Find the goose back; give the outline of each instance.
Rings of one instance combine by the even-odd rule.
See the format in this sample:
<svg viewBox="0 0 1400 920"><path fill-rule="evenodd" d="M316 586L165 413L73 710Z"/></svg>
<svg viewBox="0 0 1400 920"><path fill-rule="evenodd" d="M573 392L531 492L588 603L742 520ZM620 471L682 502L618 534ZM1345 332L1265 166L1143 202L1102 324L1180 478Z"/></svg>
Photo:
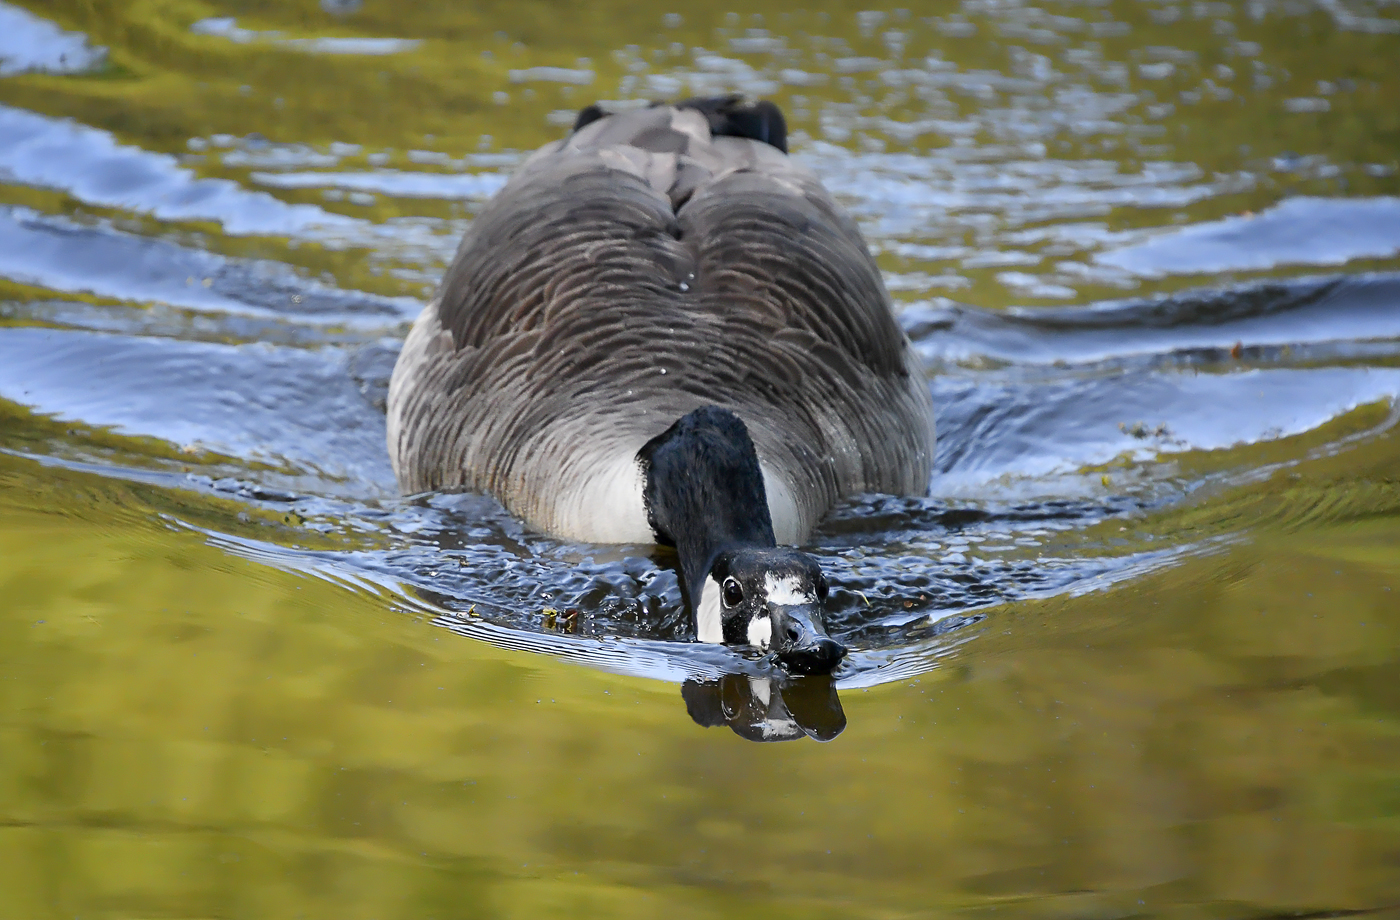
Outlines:
<svg viewBox="0 0 1400 920"><path fill-rule="evenodd" d="M650 542L637 450L678 418L703 405L732 409L746 423L758 452L777 540L800 543L836 501L860 492L926 493L935 438L930 392L892 310L884 282L858 230L816 178L772 143L716 133L715 112L680 104L593 118L565 139L535 152L469 227L435 298L414 323L392 377L388 409L388 445L400 486L408 492L463 488L494 493L508 509L537 528L569 538L597 542Z"/></svg>

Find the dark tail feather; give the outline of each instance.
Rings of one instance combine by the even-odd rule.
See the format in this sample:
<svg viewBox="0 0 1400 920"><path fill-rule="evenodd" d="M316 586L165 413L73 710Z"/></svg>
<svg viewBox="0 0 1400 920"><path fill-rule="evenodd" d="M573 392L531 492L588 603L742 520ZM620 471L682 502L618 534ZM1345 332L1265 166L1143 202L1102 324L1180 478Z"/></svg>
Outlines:
<svg viewBox="0 0 1400 920"><path fill-rule="evenodd" d="M764 99L749 104L741 95L734 95L688 99L675 103L676 107L698 111L706 117L713 135L748 138L768 144L787 154L787 130L784 116L777 105ZM587 125L602 118L608 114L595 102L581 110L576 119L572 130L576 132Z"/></svg>
<svg viewBox="0 0 1400 920"><path fill-rule="evenodd" d="M785 119L779 107L771 101L761 100L749 103L739 94L718 97L694 98L675 103L678 108L686 108L698 111L706 116L713 135L743 137L766 143L787 153L787 132Z"/></svg>
<svg viewBox="0 0 1400 920"><path fill-rule="evenodd" d="M579 111L571 131L576 132L587 125L602 118L607 114L596 102Z"/></svg>

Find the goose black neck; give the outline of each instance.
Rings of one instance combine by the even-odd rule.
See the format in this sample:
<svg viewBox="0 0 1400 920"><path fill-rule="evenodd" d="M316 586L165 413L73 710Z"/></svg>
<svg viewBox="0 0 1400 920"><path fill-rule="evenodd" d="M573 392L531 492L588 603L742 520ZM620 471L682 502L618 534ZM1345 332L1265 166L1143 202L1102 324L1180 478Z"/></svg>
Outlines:
<svg viewBox="0 0 1400 920"><path fill-rule="evenodd" d="M693 609L697 609L705 579L719 554L741 548L771 548L776 546L761 470L752 440L742 420L731 411L710 406L690 412L644 446L637 454L645 475L644 495L650 524L659 542L675 545L687 596Z"/></svg>

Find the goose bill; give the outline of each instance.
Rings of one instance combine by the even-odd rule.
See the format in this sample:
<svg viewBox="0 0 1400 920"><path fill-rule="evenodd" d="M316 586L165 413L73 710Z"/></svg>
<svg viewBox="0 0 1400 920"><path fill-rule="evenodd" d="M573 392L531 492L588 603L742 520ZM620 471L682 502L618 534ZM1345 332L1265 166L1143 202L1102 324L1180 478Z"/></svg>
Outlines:
<svg viewBox="0 0 1400 920"><path fill-rule="evenodd" d="M802 674L828 673L838 665L846 653L845 647L828 636L823 625L823 610L819 604L803 604L787 605L769 603L768 616L759 619L769 623L771 648L789 671ZM751 637L754 628L751 623L750 630Z"/></svg>

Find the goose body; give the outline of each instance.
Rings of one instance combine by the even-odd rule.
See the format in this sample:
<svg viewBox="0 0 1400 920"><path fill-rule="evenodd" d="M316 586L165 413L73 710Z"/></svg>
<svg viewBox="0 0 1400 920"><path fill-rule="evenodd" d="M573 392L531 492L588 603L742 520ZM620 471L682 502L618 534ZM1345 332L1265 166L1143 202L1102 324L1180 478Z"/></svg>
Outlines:
<svg viewBox="0 0 1400 920"><path fill-rule="evenodd" d="M925 494L935 445L931 397L861 233L812 173L786 155L783 119L775 106L724 97L604 116L590 106L570 136L536 151L469 227L435 298L414 322L393 373L388 400L388 447L398 480L405 492L461 488L491 493L529 525L568 539L595 543L676 543L694 608L717 552L735 542L733 521L747 514L768 519L759 543L801 543L837 500L863 492ZM729 446L711 447L738 430L756 462L758 484L731 488L746 462L711 477L716 486L695 502L674 504L670 521L658 520L657 494L688 488L693 465L728 456ZM699 533L701 560L688 565L677 529ZM657 493L657 456L667 457L669 484ZM677 422L709 409L719 413L687 427ZM668 453L653 442L664 435L681 445Z"/></svg>

